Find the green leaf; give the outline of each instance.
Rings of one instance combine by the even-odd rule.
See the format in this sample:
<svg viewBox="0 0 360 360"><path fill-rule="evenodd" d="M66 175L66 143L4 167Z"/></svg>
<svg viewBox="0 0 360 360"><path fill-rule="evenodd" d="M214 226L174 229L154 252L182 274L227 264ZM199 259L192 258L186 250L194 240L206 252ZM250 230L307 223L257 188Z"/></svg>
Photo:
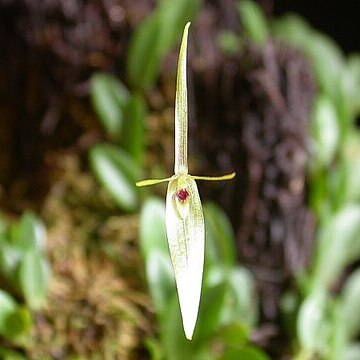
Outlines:
<svg viewBox="0 0 360 360"><path fill-rule="evenodd" d="M159 50L160 54L165 54L175 45L183 31L185 24L195 18L196 15L200 8L201 0L165 0L160 3L158 10L160 34L159 43Z"/></svg>
<svg viewBox="0 0 360 360"><path fill-rule="evenodd" d="M50 268L47 261L39 251L32 249L25 252L19 264L19 287L28 305L33 309L39 309L44 303L46 298L46 294L50 276Z"/></svg>
<svg viewBox="0 0 360 360"><path fill-rule="evenodd" d="M130 42L127 61L127 72L129 80L134 87L141 89L145 89L151 86L158 76L161 63L163 57L175 44L181 35L185 23L194 17L199 8L200 0L173 0L171 1L165 0L156 8L153 14L146 18L144 22L140 24Z"/></svg>
<svg viewBox="0 0 360 360"><path fill-rule="evenodd" d="M125 111L125 115L126 119L124 123L123 128L121 140L121 144L124 149L133 157L136 162L140 165L142 161L144 151L145 139L145 128L144 126L146 114L146 105L142 96L138 95L134 95L130 100L127 105Z"/></svg>
<svg viewBox="0 0 360 360"><path fill-rule="evenodd" d="M336 110L330 100L326 96L322 95L317 97L314 106L311 123L312 137L315 147L315 154L317 162L320 166L328 166L333 159L337 149L339 141L339 128Z"/></svg>
<svg viewBox="0 0 360 360"><path fill-rule="evenodd" d="M227 304L222 315L224 324L233 321L241 321L252 329L255 325L258 317L258 302L256 294L254 279L252 275L247 269L240 267L236 267L229 271L226 276L229 286L229 291L226 300Z"/></svg>
<svg viewBox="0 0 360 360"><path fill-rule="evenodd" d="M145 259L155 251L159 251L168 256L169 252L167 242L165 224L165 203L157 198L151 197L153 198L146 199L142 207L140 218L140 248Z"/></svg>
<svg viewBox="0 0 360 360"><path fill-rule="evenodd" d="M127 74L130 82L136 89L145 89L152 85L156 78L159 72L161 58L158 47L159 40L159 18L156 13L146 18L144 22L140 24L131 39L128 51L127 62Z"/></svg>
<svg viewBox="0 0 360 360"><path fill-rule="evenodd" d="M314 30L306 44L305 51L306 55L310 58L317 81L322 90L333 99L337 98L339 93L340 79L340 74L342 73L345 64L343 55L338 45L329 37Z"/></svg>
<svg viewBox="0 0 360 360"><path fill-rule="evenodd" d="M7 331L7 318L16 311L17 307L17 304L13 298L6 292L0 289L0 334L2 335L6 335Z"/></svg>
<svg viewBox="0 0 360 360"><path fill-rule="evenodd" d="M14 341L16 341L22 336L29 333L31 329L33 324L31 315L28 309L22 307L18 307L15 311L10 314L9 315L6 320L6 330L4 334L6 337Z"/></svg>
<svg viewBox="0 0 360 360"><path fill-rule="evenodd" d="M296 320L297 312L299 304L299 295L292 290L285 292L282 296L280 304L280 308L285 329L290 338L295 338L296 334Z"/></svg>
<svg viewBox="0 0 360 360"><path fill-rule="evenodd" d="M99 144L91 147L89 154L90 165L98 180L111 195L115 203L122 209L130 212L135 210L138 204L138 192L135 186L135 179L138 178L139 171L133 159L125 152L117 147L105 144Z"/></svg>
<svg viewBox="0 0 360 360"><path fill-rule="evenodd" d="M352 134L348 137L346 142L344 145L344 160L343 158L344 170L346 171L344 189L345 193L344 200L351 201L360 200L360 141L360 135L358 131L353 130Z"/></svg>
<svg viewBox="0 0 360 360"><path fill-rule="evenodd" d="M221 319L221 313L224 303L227 288L225 283L221 283L214 286L209 287L205 287L203 292L201 301L199 309L199 319L194 335L194 342L195 346L205 345L207 341L211 339L219 328Z"/></svg>
<svg viewBox="0 0 360 360"><path fill-rule="evenodd" d="M124 112L124 108L129 99L129 94L125 86L113 76L108 74L99 72L92 75L91 80L91 85L90 94L93 107L100 121L107 132L115 138L119 137L122 128Z"/></svg>
<svg viewBox="0 0 360 360"><path fill-rule="evenodd" d="M315 163L311 163L308 176L309 178L309 182L311 185L309 188L309 203L311 208L319 218L325 213L328 212L329 204L331 197L329 176L326 168L320 168L315 165L314 167Z"/></svg>
<svg viewBox="0 0 360 360"><path fill-rule="evenodd" d="M27 360L27 358L23 355L18 352L11 350L3 348L0 348L0 355L1 359L6 360Z"/></svg>
<svg viewBox="0 0 360 360"><path fill-rule="evenodd" d="M360 206L357 204L348 204L332 216L322 222L322 226L319 230L318 241L314 266L312 277L312 289L329 287L342 271L344 267L356 259L360 254Z"/></svg>
<svg viewBox="0 0 360 360"><path fill-rule="evenodd" d="M240 39L238 35L233 32L229 31L221 31L219 33L217 41L222 51L226 54L230 55L234 54L238 52L240 48Z"/></svg>
<svg viewBox="0 0 360 360"><path fill-rule="evenodd" d="M296 14L291 13L276 19L272 21L272 31L275 37L282 40L283 42L287 42L298 48L303 49L306 47L306 43L308 42L313 30L309 25L303 18Z"/></svg>
<svg viewBox="0 0 360 360"><path fill-rule="evenodd" d="M161 338L164 345L165 359L178 360L190 359L194 356L193 342L189 341L185 338L179 308L178 301L175 295L174 297L168 299L168 305L166 309L166 313L161 324Z"/></svg>
<svg viewBox="0 0 360 360"><path fill-rule="evenodd" d="M155 306L156 312L162 317L166 308L168 300L171 296L175 295L176 291L172 267L169 256L164 255L163 253L157 250L153 250L147 257L146 262L146 274L150 292Z"/></svg>
<svg viewBox="0 0 360 360"><path fill-rule="evenodd" d="M302 347L307 350L323 353L326 351L330 333L330 325L328 319L328 308L329 306L328 299L325 292L321 290L317 290L317 291L308 296L301 305L299 311L297 323L297 331L299 340Z"/></svg>
<svg viewBox="0 0 360 360"><path fill-rule="evenodd" d="M19 248L7 243L3 243L0 247L0 266L1 272L7 279L8 280L12 280L15 275L15 270L21 258L22 254L22 250L19 249Z"/></svg>
<svg viewBox="0 0 360 360"><path fill-rule="evenodd" d="M252 41L260 45L264 43L268 35L268 26L265 17L261 8L258 4L253 1L247 0L243 0L238 3L238 10L240 15L241 23L246 34Z"/></svg>
<svg viewBox="0 0 360 360"><path fill-rule="evenodd" d="M250 336L249 329L240 322L234 322L219 328L218 334L226 346L234 349L241 348L248 342Z"/></svg>
<svg viewBox="0 0 360 360"><path fill-rule="evenodd" d="M41 220L32 213L26 212L20 219L20 220L11 227L11 244L16 247L20 250L37 249L43 250L45 247L46 232L45 227Z"/></svg>
<svg viewBox="0 0 360 360"><path fill-rule="evenodd" d="M346 351L346 347L348 343L348 340L346 336L347 330L346 331L347 325L343 316L342 308L340 302L336 299L332 303L330 309L330 339L328 355L329 360L334 360L343 359Z"/></svg>
<svg viewBox="0 0 360 360"><path fill-rule="evenodd" d="M211 262L220 263L227 266L233 266L236 262L235 235L231 224L224 211L219 207L213 203L208 203L204 205L204 211L207 239L207 244L206 249L208 258Z"/></svg>
<svg viewBox="0 0 360 360"><path fill-rule="evenodd" d="M357 269L349 278L345 284L344 288L342 292L340 301L342 312L342 316L346 325L347 338L350 339L354 337L360 333L360 300L360 269Z"/></svg>
<svg viewBox="0 0 360 360"><path fill-rule="evenodd" d="M241 349L227 349L224 354L220 357L220 360L270 360L270 358L261 350L257 348L250 346L248 346Z"/></svg>
<svg viewBox="0 0 360 360"><path fill-rule="evenodd" d="M347 65L347 70L345 74L345 87L346 97L349 101L350 110L353 117L358 116L360 112L360 100L358 95L360 88L360 54L353 54L348 57Z"/></svg>
<svg viewBox="0 0 360 360"><path fill-rule="evenodd" d="M8 226L5 217L0 213L0 243L6 236Z"/></svg>
<svg viewBox="0 0 360 360"><path fill-rule="evenodd" d="M163 352L162 347L159 341L155 338L151 337L147 337L144 341L145 346L149 352L151 360L162 360L163 358Z"/></svg>
<svg viewBox="0 0 360 360"><path fill-rule="evenodd" d="M289 14L275 21L273 25L273 31L275 36L304 52L311 62L314 73L321 90L333 100L338 98L341 80L340 76L344 68L345 63L343 55L338 45L331 39L325 35L317 31L310 26L300 17L293 14Z"/></svg>
<svg viewBox="0 0 360 360"><path fill-rule="evenodd" d="M256 324L258 315L258 302L255 289L255 283L252 275L247 269L240 267L227 268L220 265L214 265L210 270L206 279L205 286L214 286L218 284L225 283L227 288L224 303L221 314L221 325L230 324L234 322L240 322L251 329Z"/></svg>

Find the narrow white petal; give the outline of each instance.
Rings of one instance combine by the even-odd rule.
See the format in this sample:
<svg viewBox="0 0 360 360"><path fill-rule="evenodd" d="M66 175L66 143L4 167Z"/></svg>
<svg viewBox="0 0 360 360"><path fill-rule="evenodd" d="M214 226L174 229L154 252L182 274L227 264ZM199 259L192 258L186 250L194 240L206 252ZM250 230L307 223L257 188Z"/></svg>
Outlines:
<svg viewBox="0 0 360 360"><path fill-rule="evenodd" d="M175 194L184 186L184 181L180 183L177 177L169 182L166 201L166 229L170 253L174 271L182 317L185 334L187 339L191 339L193 334L197 318L200 299L204 258L204 238L205 238L203 213L197 186L194 180L185 175L181 177L186 179L186 189L189 193L188 202L184 205L189 207L188 211L179 211L179 204ZM186 214L185 219L183 214Z"/></svg>
<svg viewBox="0 0 360 360"><path fill-rule="evenodd" d="M176 89L175 108L175 165L174 170L175 174L182 174L188 172L187 155L188 118L187 88L187 58L186 60L187 52L187 47L188 29L190 25L189 21L185 26L178 60L177 79Z"/></svg>

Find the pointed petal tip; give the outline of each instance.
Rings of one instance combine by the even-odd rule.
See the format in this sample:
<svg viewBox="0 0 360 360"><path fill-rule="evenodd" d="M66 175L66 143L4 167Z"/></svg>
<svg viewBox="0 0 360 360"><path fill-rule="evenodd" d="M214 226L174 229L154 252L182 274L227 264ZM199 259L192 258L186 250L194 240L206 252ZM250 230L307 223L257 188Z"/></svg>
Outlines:
<svg viewBox="0 0 360 360"><path fill-rule="evenodd" d="M184 333L185 331L185 336L188 340L192 340L194 334L195 328L196 323L198 315L199 307L194 304L189 304L187 308L181 307L181 303L180 302L180 307L183 323Z"/></svg>
<svg viewBox="0 0 360 360"><path fill-rule="evenodd" d="M190 323L190 322L187 324L184 323L183 325L184 327L185 336L187 340L192 340L195 328L196 323L196 319Z"/></svg>

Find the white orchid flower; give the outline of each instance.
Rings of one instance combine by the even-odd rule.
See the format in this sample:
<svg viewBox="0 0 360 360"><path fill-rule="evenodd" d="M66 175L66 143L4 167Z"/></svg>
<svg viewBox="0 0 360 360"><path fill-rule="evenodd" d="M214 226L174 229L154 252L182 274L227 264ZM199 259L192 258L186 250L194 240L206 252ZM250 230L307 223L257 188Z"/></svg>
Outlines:
<svg viewBox="0 0 360 360"><path fill-rule="evenodd" d="M192 338L197 318L200 299L204 260L205 240L205 229L203 212L200 198L195 180L209 180L213 181L234 179L235 173L218 177L196 176L188 174L187 150L188 120L187 88L186 77L187 72L186 67L187 40L190 21L185 26L179 55L177 77L175 108L175 159L174 174L171 178L146 180L135 183L139 186L146 186L165 182L169 182L166 199L166 229L171 259L173 266L184 330L187 339L191 340Z"/></svg>

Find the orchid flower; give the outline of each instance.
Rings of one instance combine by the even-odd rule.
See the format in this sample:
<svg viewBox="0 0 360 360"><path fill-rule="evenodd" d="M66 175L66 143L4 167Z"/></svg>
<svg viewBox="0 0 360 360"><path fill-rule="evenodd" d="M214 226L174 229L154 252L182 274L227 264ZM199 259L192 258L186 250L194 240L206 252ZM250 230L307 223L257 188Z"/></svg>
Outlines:
<svg viewBox="0 0 360 360"><path fill-rule="evenodd" d="M200 176L195 176L188 174L187 150L188 122L187 88L186 77L186 61L188 30L190 22L185 25L180 51L178 63L175 106L175 159L174 174L171 178L146 180L135 183L140 187L169 181L166 199L166 230L171 259L174 271L184 330L186 338L191 341L197 318L200 299L204 259L205 241L205 227L202 206L195 180L208 180L213 181L234 179L235 173L218 177Z"/></svg>

